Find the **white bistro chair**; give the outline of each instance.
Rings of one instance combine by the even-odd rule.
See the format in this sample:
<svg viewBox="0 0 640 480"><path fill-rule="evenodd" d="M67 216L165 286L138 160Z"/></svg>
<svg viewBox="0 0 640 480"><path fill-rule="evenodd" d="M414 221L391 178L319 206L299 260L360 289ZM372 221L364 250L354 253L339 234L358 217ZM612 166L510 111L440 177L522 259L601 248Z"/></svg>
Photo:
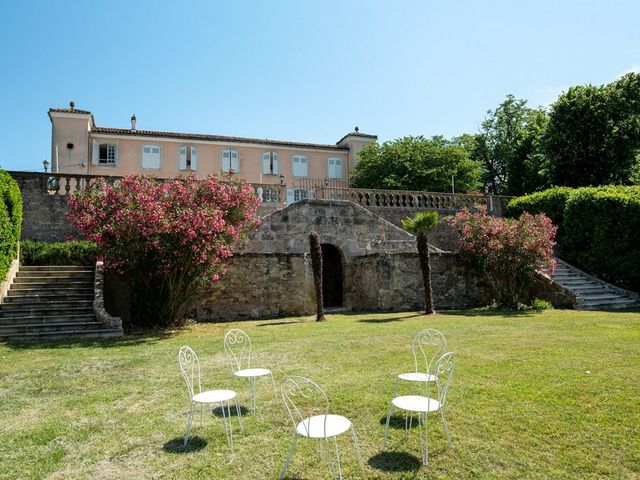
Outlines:
<svg viewBox="0 0 640 480"><path fill-rule="evenodd" d="M249 379L251 394L251 405L254 412L256 411L256 382L259 377L267 376L271 377L274 392L274 396L277 403L277 393L274 378L271 370L264 368L251 368L251 352L252 346L250 337L243 331L239 329L232 329L225 334L224 341L224 346L232 371L232 386L235 378L244 378Z"/></svg>
<svg viewBox="0 0 640 480"><path fill-rule="evenodd" d="M341 469L340 458L336 437L350 430L352 435L361 468L365 470L355 428L349 419L342 416L329 413L329 403L326 394L318 385L308 378L297 376L288 376L283 379L281 385L282 398L295 430L290 450L279 478L283 479L292 457L299 437L313 439L318 441L318 448L322 449L322 440L326 446L329 465L333 478L343 478ZM337 466L337 470L331 450L330 441L332 437L335 454L335 462Z"/></svg>
<svg viewBox="0 0 640 480"><path fill-rule="evenodd" d="M232 431L230 420L231 412L231 402L235 400L236 413L238 417L241 431L243 431L241 412L239 408L236 392L231 390L215 390L201 391L200 365L198 358L194 351L188 346L180 347L179 358L180 372L187 386L191 403L191 407L186 432L184 438L184 446L187 444L191 429L196 405L199 404L201 408L201 426L202 422L203 410L205 405L220 405L221 407L228 444L232 446L233 442ZM228 411L225 414L225 405Z"/></svg>
<svg viewBox="0 0 640 480"><path fill-rule="evenodd" d="M386 448L390 418L396 408L418 415L418 423L421 447L422 460L424 464L428 464L428 417L429 413L440 411L443 427L450 445L451 438L445 416L444 409L446 405L446 395L453 375L455 356L453 352L447 352L438 359L430 373L438 377L432 382L425 382L425 396L417 395L406 395L393 398L388 412L384 434L382 449ZM425 429L424 441L422 435L422 426L423 422ZM435 394L435 398L431 397Z"/></svg>
<svg viewBox="0 0 640 480"><path fill-rule="evenodd" d="M428 328L417 333L412 342L412 351L414 363L414 372L400 373L395 380L393 397L397 397L398 386L400 381L419 382L431 382L436 380L435 375L429 373L434 364L446 351L446 340L443 334L439 331L434 329ZM423 371L419 371L423 365L427 368Z"/></svg>

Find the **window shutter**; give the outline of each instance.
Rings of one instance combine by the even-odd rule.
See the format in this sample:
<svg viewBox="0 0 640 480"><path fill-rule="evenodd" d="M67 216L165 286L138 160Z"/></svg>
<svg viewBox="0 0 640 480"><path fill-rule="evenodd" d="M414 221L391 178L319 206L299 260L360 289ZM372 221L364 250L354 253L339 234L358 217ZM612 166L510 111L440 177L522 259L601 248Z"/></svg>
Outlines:
<svg viewBox="0 0 640 480"><path fill-rule="evenodd" d="M231 169L235 172L233 173L238 173L239 171L239 156L238 152L235 151L231 151Z"/></svg>
<svg viewBox="0 0 640 480"><path fill-rule="evenodd" d="M294 203L294 189L290 188L288 188L286 192L287 194L287 205Z"/></svg>
<svg viewBox="0 0 640 480"><path fill-rule="evenodd" d="M279 158L277 153L273 152L272 154L273 156L273 171L272 173L276 174L276 175L280 173L279 168Z"/></svg>
<svg viewBox="0 0 640 480"><path fill-rule="evenodd" d="M92 164L97 166L99 163L99 144L94 139L93 143L92 160Z"/></svg>
<svg viewBox="0 0 640 480"><path fill-rule="evenodd" d="M225 172L229 171L230 167L230 150L225 150L222 152L221 159L221 171Z"/></svg>
<svg viewBox="0 0 640 480"><path fill-rule="evenodd" d="M191 149L191 169L195 171L196 169L197 171L197 149L194 147L190 147Z"/></svg>
<svg viewBox="0 0 640 480"><path fill-rule="evenodd" d="M264 152L262 156L262 170L263 174L268 174L272 173L270 170L270 152Z"/></svg>
<svg viewBox="0 0 640 480"><path fill-rule="evenodd" d="M187 151L186 147L180 147L179 150L179 170L186 170Z"/></svg>

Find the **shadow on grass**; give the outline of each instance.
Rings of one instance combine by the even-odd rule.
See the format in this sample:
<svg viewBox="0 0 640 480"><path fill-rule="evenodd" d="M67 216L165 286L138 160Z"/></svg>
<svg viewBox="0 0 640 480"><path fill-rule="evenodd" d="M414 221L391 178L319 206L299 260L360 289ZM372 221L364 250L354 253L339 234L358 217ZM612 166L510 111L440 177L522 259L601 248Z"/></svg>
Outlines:
<svg viewBox="0 0 640 480"><path fill-rule="evenodd" d="M443 316L453 316L476 317L530 317L536 315L538 312L531 310L525 310L521 311L515 310L502 310L481 308L479 309L455 310L440 310L436 313Z"/></svg>
<svg viewBox="0 0 640 480"><path fill-rule="evenodd" d="M417 313L398 317L386 318L381 318L377 319L375 318L358 320L358 322L367 323L371 323L375 324L380 323L387 323L400 321L421 316L422 314Z"/></svg>
<svg viewBox="0 0 640 480"><path fill-rule="evenodd" d="M389 427L395 429L405 429L406 427L413 428L417 428L418 424L418 420L417 417L412 419L407 419L405 424L405 417L397 415L391 415L389 423ZM384 426L386 425L386 421L387 417L383 415L380 419L379 423Z"/></svg>
<svg viewBox="0 0 640 480"><path fill-rule="evenodd" d="M403 452L382 452L375 455L369 459L368 464L375 469L387 472L399 472L418 471L421 466L421 462L416 456Z"/></svg>
<svg viewBox="0 0 640 480"><path fill-rule="evenodd" d="M207 444L207 441L201 437L194 436L189 438L189 440L186 446L183 445L184 439L183 437L177 437L167 442L163 446L163 450L168 453L181 454L199 451L205 448Z"/></svg>
<svg viewBox="0 0 640 480"><path fill-rule="evenodd" d="M258 327L269 326L273 326L284 325L301 323L303 322L297 321L279 321L277 322L273 322L257 324L256 326Z"/></svg>
<svg viewBox="0 0 640 480"><path fill-rule="evenodd" d="M131 334L116 338L94 339L77 339L77 338L49 340L45 339L21 340L11 340L7 342L0 342L15 350L47 349L106 348L122 347L142 345L149 345L175 336L182 333L182 329L165 332L155 331Z"/></svg>
<svg viewBox="0 0 640 480"><path fill-rule="evenodd" d="M222 418L228 415L228 410L226 407L223 416L222 407L217 407L212 410L212 414L217 417ZM243 417L247 416L250 412L250 410L244 406L240 405L239 409L242 416ZM231 410L230 417L236 417L237 415L235 405L231 405Z"/></svg>

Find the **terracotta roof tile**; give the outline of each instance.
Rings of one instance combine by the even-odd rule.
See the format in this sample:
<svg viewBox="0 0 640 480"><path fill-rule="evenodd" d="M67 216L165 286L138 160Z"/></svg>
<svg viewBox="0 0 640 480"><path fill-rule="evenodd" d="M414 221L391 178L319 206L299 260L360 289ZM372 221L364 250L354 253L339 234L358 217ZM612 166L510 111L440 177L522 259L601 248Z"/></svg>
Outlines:
<svg viewBox="0 0 640 480"><path fill-rule="evenodd" d="M91 113L90 111L75 109L52 108L51 108L50 107L49 112L64 113L88 114L92 114Z"/></svg>
<svg viewBox="0 0 640 480"><path fill-rule="evenodd" d="M201 134L160 131L144 130L136 130L106 127L93 127L92 133L100 134L151 137L172 138L176 139L214 141L221 142L254 144L278 146L284 146L297 148L348 151L349 147L341 146L334 144L321 144L275 140L228 136Z"/></svg>

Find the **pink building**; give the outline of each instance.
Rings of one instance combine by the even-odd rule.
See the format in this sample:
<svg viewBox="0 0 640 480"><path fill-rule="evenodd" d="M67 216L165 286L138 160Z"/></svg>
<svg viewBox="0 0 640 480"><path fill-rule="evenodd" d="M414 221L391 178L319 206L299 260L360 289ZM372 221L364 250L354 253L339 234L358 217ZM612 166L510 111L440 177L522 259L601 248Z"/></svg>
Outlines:
<svg viewBox="0 0 640 480"><path fill-rule="evenodd" d="M377 141L377 136L360 133L357 129L341 138L336 144L322 144L201 134L145 130L136 129L136 115L131 117L131 128L117 128L96 126L93 115L88 111L75 109L73 103L69 109L52 108L48 111L52 126L51 172L58 173L122 176L134 173L142 173L165 178L186 174L205 176L222 172L230 172L252 183L265 185L265 201L269 200L268 185L287 185L287 204L308 197L311 185L315 183L348 184L350 170L357 164L357 153L366 144Z"/></svg>

